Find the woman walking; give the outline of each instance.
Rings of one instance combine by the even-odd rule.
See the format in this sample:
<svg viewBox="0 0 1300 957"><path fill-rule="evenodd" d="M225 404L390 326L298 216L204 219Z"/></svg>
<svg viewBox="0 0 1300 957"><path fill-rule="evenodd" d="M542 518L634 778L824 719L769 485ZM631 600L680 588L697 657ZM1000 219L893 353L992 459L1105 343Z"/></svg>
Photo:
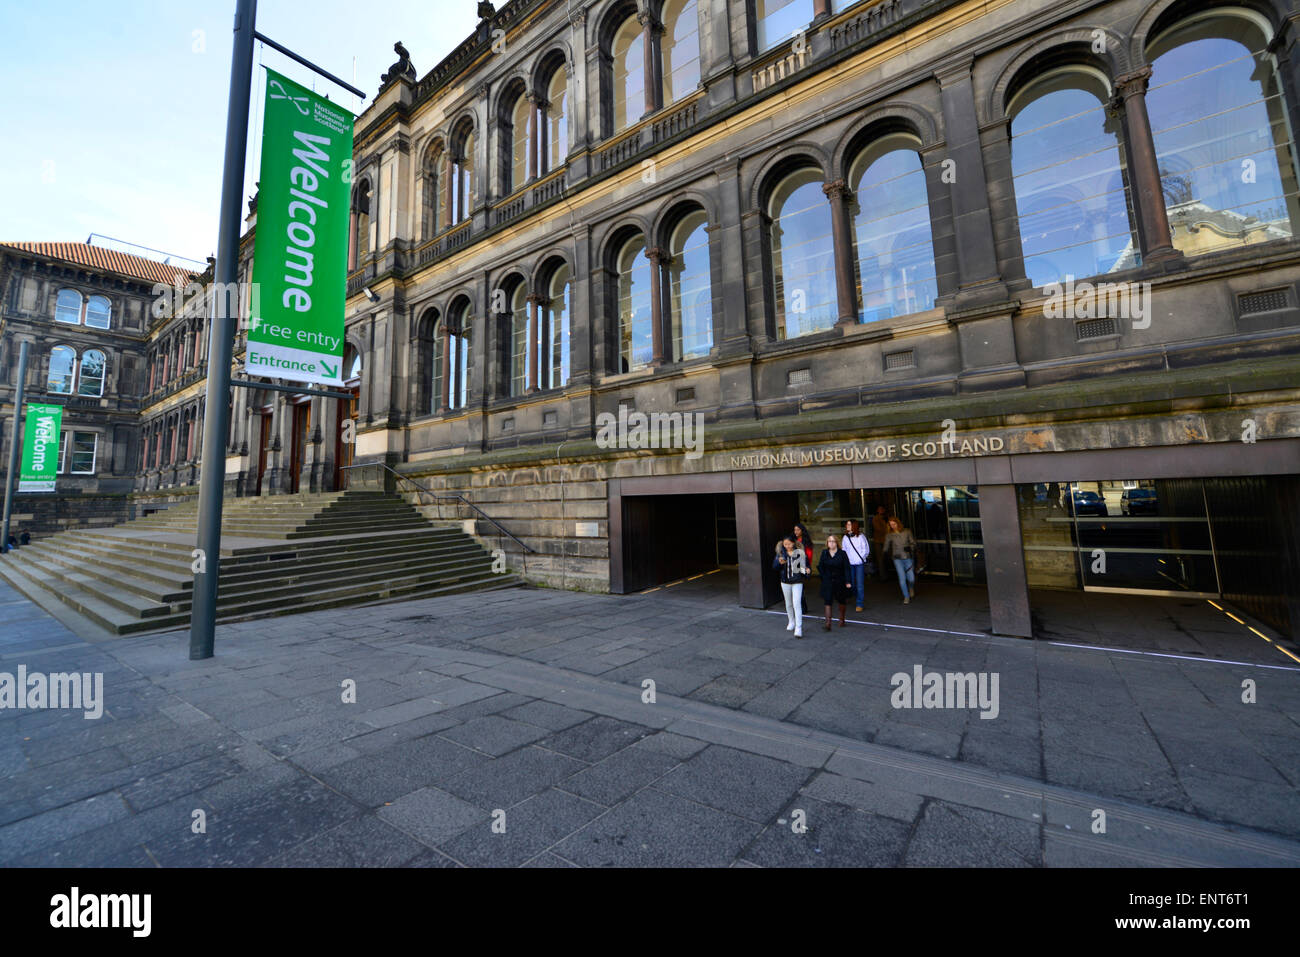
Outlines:
<svg viewBox="0 0 1300 957"><path fill-rule="evenodd" d="M779 571L781 584L788 620L787 631L794 631L796 638L802 639L802 629L803 611L802 602L804 585L810 573L804 550L794 543L793 538L786 538L778 545L773 567Z"/></svg>
<svg viewBox="0 0 1300 957"><path fill-rule="evenodd" d="M851 579L848 555L839 548L836 536L829 535L826 547L822 552L818 564L818 570L821 582L821 594L825 607L824 631L830 631L832 626L832 602L839 602L839 623L841 628L845 627L846 603L853 592L854 584Z"/></svg>
<svg viewBox="0 0 1300 957"><path fill-rule="evenodd" d="M793 536L792 540L797 547L803 550L805 554L806 564L810 574L813 567L813 538L805 526L797 522L793 527ZM805 595L801 599L801 611L806 614L808 610Z"/></svg>
<svg viewBox="0 0 1300 957"><path fill-rule="evenodd" d="M890 531L884 542L884 555L892 559L903 595L903 603L908 605L915 596L915 573L916 543L912 532L903 526L902 522L895 516L891 516L888 521Z"/></svg>

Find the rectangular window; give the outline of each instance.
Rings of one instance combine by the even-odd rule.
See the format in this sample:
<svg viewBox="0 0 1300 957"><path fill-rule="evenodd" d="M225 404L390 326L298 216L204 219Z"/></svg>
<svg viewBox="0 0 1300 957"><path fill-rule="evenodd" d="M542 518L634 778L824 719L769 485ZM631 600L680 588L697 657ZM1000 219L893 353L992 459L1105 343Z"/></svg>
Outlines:
<svg viewBox="0 0 1300 957"><path fill-rule="evenodd" d="M58 474L65 474L66 464L66 455L68 440L68 433L65 431L60 431L60 438L59 451Z"/></svg>
<svg viewBox="0 0 1300 957"><path fill-rule="evenodd" d="M72 432L71 470L72 474L94 474L95 470L97 446L97 433L80 431Z"/></svg>

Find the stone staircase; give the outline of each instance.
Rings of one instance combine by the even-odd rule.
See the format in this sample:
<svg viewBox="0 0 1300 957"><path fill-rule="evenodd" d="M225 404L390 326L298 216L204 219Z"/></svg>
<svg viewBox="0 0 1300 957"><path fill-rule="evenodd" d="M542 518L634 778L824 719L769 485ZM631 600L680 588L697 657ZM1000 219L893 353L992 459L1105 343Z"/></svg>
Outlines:
<svg viewBox="0 0 1300 957"><path fill-rule="evenodd" d="M492 572L493 556L460 528L435 526L399 496L378 492L348 492L228 500L224 508L217 621L229 622L336 607L502 588L522 584L517 575ZM46 608L52 599L101 630L120 635L188 627L193 581L191 566L196 539L197 503L191 501L114 528L65 531L0 557L0 577Z"/></svg>

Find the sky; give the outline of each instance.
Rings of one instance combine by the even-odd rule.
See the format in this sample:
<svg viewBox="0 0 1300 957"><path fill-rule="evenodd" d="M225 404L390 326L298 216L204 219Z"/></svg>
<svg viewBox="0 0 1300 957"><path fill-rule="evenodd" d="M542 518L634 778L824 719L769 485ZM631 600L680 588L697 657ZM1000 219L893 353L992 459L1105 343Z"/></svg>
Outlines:
<svg viewBox="0 0 1300 957"><path fill-rule="evenodd" d="M6 93L0 137L0 180L9 185L0 201L0 241L85 241L91 232L200 261L216 252L235 0L0 0L0 83ZM343 79L353 83L368 94L364 102L267 46L255 50L244 199L254 193L265 88L261 64L277 70L359 114L377 93L380 77L397 58L392 45L401 40L421 77L474 31L476 0L376 0L368 4L335 0L259 0L256 29Z"/></svg>

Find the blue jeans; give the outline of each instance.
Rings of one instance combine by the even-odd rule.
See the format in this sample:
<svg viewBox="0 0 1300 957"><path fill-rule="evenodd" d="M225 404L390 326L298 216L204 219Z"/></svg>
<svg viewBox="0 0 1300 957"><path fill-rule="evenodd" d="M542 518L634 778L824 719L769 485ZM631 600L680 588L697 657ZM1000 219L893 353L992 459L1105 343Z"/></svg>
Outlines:
<svg viewBox="0 0 1300 957"><path fill-rule="evenodd" d="M856 599L855 606L862 607L865 603L865 564L850 564L850 578Z"/></svg>
<svg viewBox="0 0 1300 957"><path fill-rule="evenodd" d="M906 558L894 558L893 562L904 599L914 597L915 588L914 560Z"/></svg>

